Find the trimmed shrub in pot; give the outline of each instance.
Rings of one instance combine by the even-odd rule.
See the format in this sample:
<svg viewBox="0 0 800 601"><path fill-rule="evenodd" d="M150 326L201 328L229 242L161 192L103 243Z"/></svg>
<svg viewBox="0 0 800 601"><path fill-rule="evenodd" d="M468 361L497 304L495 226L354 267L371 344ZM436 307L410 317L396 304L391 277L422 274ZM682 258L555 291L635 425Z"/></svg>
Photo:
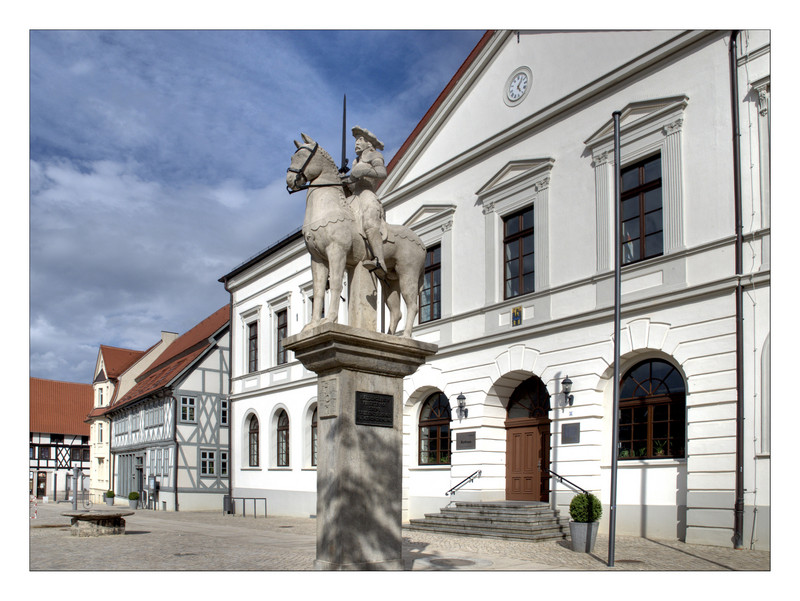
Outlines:
<svg viewBox="0 0 800 601"><path fill-rule="evenodd" d="M114 502L115 493L111 490L104 492L105 501L107 505L112 506L113 506Z"/></svg>
<svg viewBox="0 0 800 601"><path fill-rule="evenodd" d="M575 495L570 504L569 511L571 519L570 530L573 551L589 552L593 550L599 526L599 520L602 515L602 506L599 499L591 493Z"/></svg>
<svg viewBox="0 0 800 601"><path fill-rule="evenodd" d="M140 496L138 492L134 491L133 491L128 494L129 504L130 508L137 508L139 497Z"/></svg>

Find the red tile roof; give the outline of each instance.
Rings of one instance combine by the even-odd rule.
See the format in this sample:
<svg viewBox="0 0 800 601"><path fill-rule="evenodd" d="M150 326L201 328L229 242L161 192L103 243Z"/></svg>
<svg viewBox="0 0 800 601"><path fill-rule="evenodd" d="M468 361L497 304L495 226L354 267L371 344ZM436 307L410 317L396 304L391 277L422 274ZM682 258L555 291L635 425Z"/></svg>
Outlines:
<svg viewBox="0 0 800 601"><path fill-rule="evenodd" d="M100 345L100 351L103 357L103 361L107 378L112 379L117 378L147 352L145 351L139 351L103 345Z"/></svg>
<svg viewBox="0 0 800 601"><path fill-rule="evenodd" d="M164 352L156 364L137 378L137 383L121 398L114 402L111 406L104 408L103 413L108 413L157 391L166 386L190 364L210 347L209 338L228 323L230 315L230 305L225 305L174 341Z"/></svg>
<svg viewBox="0 0 800 601"><path fill-rule="evenodd" d="M30 377L30 431L35 432L65 434L89 436L89 426L83 420L93 404L93 388L91 384L74 383L42 379Z"/></svg>
<svg viewBox="0 0 800 601"><path fill-rule="evenodd" d="M490 30L485 32L482 37L443 90L432 105L400 148L395 154L387 166L387 171L390 173L394 167L399 161L428 122L439 107L444 101L475 59L494 34L494 30Z"/></svg>

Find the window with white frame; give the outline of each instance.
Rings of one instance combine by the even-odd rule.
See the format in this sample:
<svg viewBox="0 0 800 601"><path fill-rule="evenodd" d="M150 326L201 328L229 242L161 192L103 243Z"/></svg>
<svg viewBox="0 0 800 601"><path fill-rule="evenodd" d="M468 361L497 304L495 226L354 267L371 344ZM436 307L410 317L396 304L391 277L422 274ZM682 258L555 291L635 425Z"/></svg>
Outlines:
<svg viewBox="0 0 800 601"><path fill-rule="evenodd" d="M280 410L277 417L276 435L277 449L277 458L276 465L279 467L287 467L290 465L289 460L289 419L286 410Z"/></svg>
<svg viewBox="0 0 800 601"><path fill-rule="evenodd" d="M212 450L200 450L200 476L216 476L216 452Z"/></svg>
<svg viewBox="0 0 800 601"><path fill-rule="evenodd" d="M220 464L219 475L223 477L228 477L228 452L220 451Z"/></svg>
<svg viewBox="0 0 800 601"><path fill-rule="evenodd" d="M194 423L196 420L195 412L196 408L196 399L193 397L186 397L182 396L180 402L180 421L188 423Z"/></svg>
<svg viewBox="0 0 800 601"><path fill-rule="evenodd" d="M247 349L248 373L252 373L258 371L258 322L254 321L247 325Z"/></svg>
<svg viewBox="0 0 800 601"><path fill-rule="evenodd" d="M426 256L423 287L420 294L420 307L418 319L420 324L426 324L451 315L452 309L452 277L453 235L452 231L456 206L452 204L424 204L403 224L418 234L426 249Z"/></svg>
<svg viewBox="0 0 800 601"><path fill-rule="evenodd" d="M220 425L224 426L228 426L229 412L229 401L226 399L222 399L220 403Z"/></svg>
<svg viewBox="0 0 800 601"><path fill-rule="evenodd" d="M661 253L666 255L684 248L682 176L682 134L685 110L688 104L688 96L677 96L667 98L631 103L620 112L620 145L621 171L634 168L654 157L659 156L661 211L662 231L655 235L655 219L651 217L651 246L660 235L663 247ZM610 120L585 142L591 153L595 176L597 239L597 272L612 270L614 263L614 123ZM640 244L646 245L648 241L639 238ZM640 180L638 184L652 183ZM640 231L646 236L646 227Z"/></svg>
<svg viewBox="0 0 800 601"><path fill-rule="evenodd" d="M551 175L555 160L550 158L510 161L476 192L485 216L486 279L485 284L487 305L535 291L543 291L549 287L549 212Z"/></svg>
<svg viewBox="0 0 800 601"><path fill-rule="evenodd" d="M165 448L163 453L161 470L164 477L169 478L170 474L170 448Z"/></svg>
<svg viewBox="0 0 800 601"><path fill-rule="evenodd" d="M248 452L248 465L251 467L259 467L259 448L260 444L259 437L260 434L259 421L256 415L251 415L248 421L248 436L247 440Z"/></svg>
<svg viewBox="0 0 800 601"><path fill-rule="evenodd" d="M285 364L289 358L288 353L283 347L282 343L283 339L289 335L289 311L291 296L291 291L268 301L272 323L271 333L273 339L269 342L274 363L273 366Z"/></svg>

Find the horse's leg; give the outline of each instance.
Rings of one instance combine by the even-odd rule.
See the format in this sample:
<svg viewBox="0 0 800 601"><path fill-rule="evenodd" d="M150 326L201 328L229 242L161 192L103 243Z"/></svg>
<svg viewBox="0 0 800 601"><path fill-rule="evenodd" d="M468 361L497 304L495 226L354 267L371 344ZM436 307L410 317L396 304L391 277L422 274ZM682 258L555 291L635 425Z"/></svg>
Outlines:
<svg viewBox="0 0 800 601"><path fill-rule="evenodd" d="M397 326L400 320L402 315L400 291L397 280L390 280L388 283L381 279L384 295L384 302L389 310L390 318L390 322L387 331L390 334L395 334L397 330Z"/></svg>
<svg viewBox="0 0 800 601"><path fill-rule="evenodd" d="M325 292L328 276L328 266L323 262L312 255L311 260L311 266L313 293L312 304L312 312L311 321L302 329L304 330L312 328L320 323L324 306Z"/></svg>
<svg viewBox="0 0 800 601"><path fill-rule="evenodd" d="M342 292L346 260L346 253L344 249L337 245L329 245L327 249L327 254L329 273L330 296L331 300L328 314L323 321L326 323L338 323L338 318L339 304Z"/></svg>
<svg viewBox="0 0 800 601"><path fill-rule="evenodd" d="M419 309L419 296L423 282L424 254L418 268L403 269L399 276L399 287L406 305L406 318L403 336L410 338L412 331Z"/></svg>

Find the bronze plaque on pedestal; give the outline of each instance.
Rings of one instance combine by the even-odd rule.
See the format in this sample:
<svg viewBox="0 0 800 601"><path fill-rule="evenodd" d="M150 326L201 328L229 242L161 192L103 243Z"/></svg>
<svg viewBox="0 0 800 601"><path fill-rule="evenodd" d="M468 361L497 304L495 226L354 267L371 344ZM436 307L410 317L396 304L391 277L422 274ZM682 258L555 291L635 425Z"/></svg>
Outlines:
<svg viewBox="0 0 800 601"><path fill-rule="evenodd" d="M355 421L356 425L361 425L393 428L393 397L389 395L373 393L360 392L356 391Z"/></svg>

